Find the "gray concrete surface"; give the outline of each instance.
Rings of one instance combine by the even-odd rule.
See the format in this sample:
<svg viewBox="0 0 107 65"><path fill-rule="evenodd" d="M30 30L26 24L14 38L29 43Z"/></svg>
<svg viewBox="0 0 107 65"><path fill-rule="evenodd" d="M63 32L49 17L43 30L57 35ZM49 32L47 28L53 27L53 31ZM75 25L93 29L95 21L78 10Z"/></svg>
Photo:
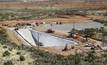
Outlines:
<svg viewBox="0 0 107 65"><path fill-rule="evenodd" d="M38 32L39 34L39 42L41 42L42 43L44 47L49 47L58 46L62 46L68 44L68 45L73 44L78 44L76 42L63 39L53 36L50 35L39 31L34 30L30 30L31 33L33 38L37 44L38 40Z"/></svg>
<svg viewBox="0 0 107 65"><path fill-rule="evenodd" d="M36 43L35 43L29 30L30 29L21 29L17 30L18 34L19 32L18 37L21 37L25 42L26 40L27 45L31 44L29 45L32 46L36 46ZM20 35L19 36L19 34L20 34Z"/></svg>
<svg viewBox="0 0 107 65"><path fill-rule="evenodd" d="M32 37L31 33L30 33L29 29L19 29L19 31L23 34L25 38L27 38L30 43L32 43L33 46L36 46L36 44L33 38Z"/></svg>
<svg viewBox="0 0 107 65"><path fill-rule="evenodd" d="M65 33L71 31L73 27L73 24L65 24L59 25L60 24L52 26L50 25L46 25L38 27L38 28L45 29L46 29L46 30L51 28L55 30L56 32L60 32ZM86 23L75 23L75 29L79 29L92 28L96 28L105 27L103 28L107 29L107 26L103 26L105 25L100 23L94 22L90 22Z"/></svg>

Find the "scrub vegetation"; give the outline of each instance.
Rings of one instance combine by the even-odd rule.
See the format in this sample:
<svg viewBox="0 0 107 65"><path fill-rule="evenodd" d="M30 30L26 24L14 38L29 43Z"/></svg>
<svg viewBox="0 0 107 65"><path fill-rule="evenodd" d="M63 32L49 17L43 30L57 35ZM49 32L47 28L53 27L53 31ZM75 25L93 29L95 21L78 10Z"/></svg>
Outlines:
<svg viewBox="0 0 107 65"><path fill-rule="evenodd" d="M83 30L80 30L72 29L70 33L75 33L73 32L74 30L76 34L78 34L82 36L90 37L94 39L99 40L101 41L103 36L106 40L107 35L107 31L104 27L100 27L100 29L96 28L87 28Z"/></svg>
<svg viewBox="0 0 107 65"><path fill-rule="evenodd" d="M0 48L4 49L1 51L2 55L0 55L0 59L1 58L3 59L0 60L1 64L8 65L16 65L21 64L26 65L26 63L32 65L44 65L42 64L47 65L96 65L100 64L101 65L105 65L107 62L106 63L107 55L107 51L101 52L103 53L98 53L98 54L94 51L93 51L86 53L82 54L78 53L80 54L76 53L75 55L70 55L66 56L58 54L53 54L47 51L46 51L39 49L34 48L36 47L31 47L21 44L23 45L16 45L16 44L9 41L8 38L8 34L7 36L6 31L5 29L1 29L0 32L0 45L3 47L0 47ZM6 47L7 45L7 48L3 48L5 44ZM5 60L4 62L3 58L7 58L9 59L5 59ZM12 48L12 50L9 50L9 48ZM14 59L10 57L14 57L16 59ZM25 54L29 54L29 56L27 55ZM32 60L32 61L30 60L31 58ZM15 54L14 52L15 50Z"/></svg>
<svg viewBox="0 0 107 65"><path fill-rule="evenodd" d="M7 21L18 20L16 21L21 20L35 20L42 19L53 18L57 18L58 17L57 15L61 15L65 15L63 13L67 14L68 15L74 14L75 13L77 15L85 16L85 14L89 14L94 15L92 14L95 13L97 14L94 14L95 15L99 14L100 16L99 12L95 11L96 12L84 10L79 10L67 9L63 10L65 9L55 10L45 10L31 9L18 9L20 10L14 9L8 9L10 10L6 9L7 10L3 9L0 9L0 21ZM104 14L106 13L102 13ZM54 15L56 14L58 14L56 15ZM106 15L102 15L104 16Z"/></svg>

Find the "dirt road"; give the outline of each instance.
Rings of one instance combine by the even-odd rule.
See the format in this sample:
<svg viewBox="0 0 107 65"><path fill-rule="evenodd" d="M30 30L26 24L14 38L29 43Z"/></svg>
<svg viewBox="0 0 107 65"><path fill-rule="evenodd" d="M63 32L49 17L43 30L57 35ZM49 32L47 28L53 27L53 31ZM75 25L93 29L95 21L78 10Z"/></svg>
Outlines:
<svg viewBox="0 0 107 65"><path fill-rule="evenodd" d="M4 28L4 26L2 26L2 24L8 24L8 27L13 27L15 24L17 24L17 23L30 23L30 22L39 22L40 24L41 22L45 22L46 24L51 24L52 22L62 22L63 24L67 24L67 23L73 23L74 21L75 23L87 23L87 22L93 22L91 19L92 17L93 19L103 19L103 17L102 16L95 16L95 15L87 15L84 17L79 15L62 15L61 17L58 18L43 19L43 20L27 20L27 21L24 21L24 20L15 21L14 19L13 21L3 21L3 22L0 22L0 27L3 27ZM63 16L68 16L69 18L63 18ZM61 18L62 17L62 18Z"/></svg>

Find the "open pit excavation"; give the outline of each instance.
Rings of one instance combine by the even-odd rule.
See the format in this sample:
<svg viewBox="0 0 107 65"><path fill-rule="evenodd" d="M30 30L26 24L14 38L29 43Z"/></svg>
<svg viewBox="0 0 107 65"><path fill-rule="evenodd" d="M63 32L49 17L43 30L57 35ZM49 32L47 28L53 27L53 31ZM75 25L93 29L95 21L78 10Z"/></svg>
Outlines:
<svg viewBox="0 0 107 65"><path fill-rule="evenodd" d="M48 47L59 46L63 46L67 44L69 45L72 44L78 44L74 41L72 41L60 38L53 36L50 35L36 30L28 29L18 29L20 30L16 30L16 31L23 39L24 40L32 46L38 46L38 41L39 41L39 44L40 42L43 46L44 47ZM38 38L38 36L39 36L39 37ZM38 39L39 39L39 40L38 40Z"/></svg>

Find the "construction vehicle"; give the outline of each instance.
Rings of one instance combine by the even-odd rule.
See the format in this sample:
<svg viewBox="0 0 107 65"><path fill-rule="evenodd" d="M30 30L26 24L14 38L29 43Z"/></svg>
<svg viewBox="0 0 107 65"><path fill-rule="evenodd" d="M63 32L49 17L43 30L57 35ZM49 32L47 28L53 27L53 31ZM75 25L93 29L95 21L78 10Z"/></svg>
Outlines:
<svg viewBox="0 0 107 65"><path fill-rule="evenodd" d="M86 43L84 47L91 47L95 45L91 43L87 44Z"/></svg>
<svg viewBox="0 0 107 65"><path fill-rule="evenodd" d="M8 26L8 24L2 24L2 26Z"/></svg>
<svg viewBox="0 0 107 65"><path fill-rule="evenodd" d="M68 49L67 44L66 44L64 49L61 51L68 51Z"/></svg>
<svg viewBox="0 0 107 65"><path fill-rule="evenodd" d="M31 23L28 23L25 25L30 26L31 26Z"/></svg>
<svg viewBox="0 0 107 65"><path fill-rule="evenodd" d="M50 33L54 33L56 31L52 29L49 29L45 32Z"/></svg>
<svg viewBox="0 0 107 65"><path fill-rule="evenodd" d="M14 30L19 30L19 28L15 28Z"/></svg>
<svg viewBox="0 0 107 65"><path fill-rule="evenodd" d="M63 22L58 23L61 25L62 23Z"/></svg>
<svg viewBox="0 0 107 65"><path fill-rule="evenodd" d="M92 45L91 50L102 50L101 46L99 45L95 46L93 46Z"/></svg>
<svg viewBox="0 0 107 65"><path fill-rule="evenodd" d="M71 37L75 38L76 36L76 35L71 33L71 35L70 33L68 37L70 38Z"/></svg>
<svg viewBox="0 0 107 65"><path fill-rule="evenodd" d="M73 33L69 34L68 38L72 37L75 38L81 38L81 36L80 35L72 34Z"/></svg>

